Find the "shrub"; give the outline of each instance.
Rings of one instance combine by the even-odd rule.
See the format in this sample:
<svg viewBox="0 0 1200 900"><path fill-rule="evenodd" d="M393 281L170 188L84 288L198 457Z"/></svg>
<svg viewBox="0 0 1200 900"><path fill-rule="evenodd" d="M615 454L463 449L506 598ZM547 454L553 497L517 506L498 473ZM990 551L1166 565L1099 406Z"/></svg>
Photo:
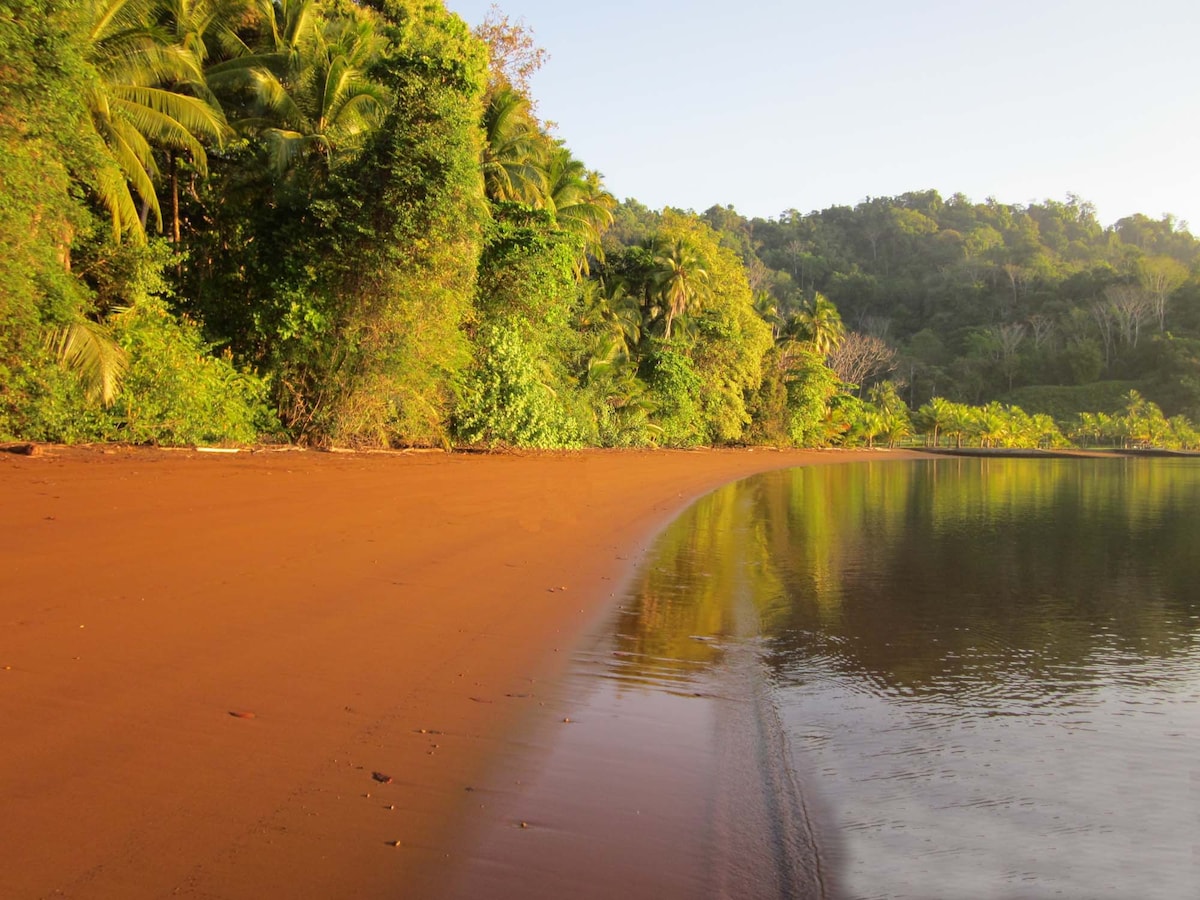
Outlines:
<svg viewBox="0 0 1200 900"><path fill-rule="evenodd" d="M237 370L229 356L214 357L193 322L173 318L161 300L151 298L112 317L111 322L117 340L130 358L122 393L111 411L112 437L137 443L181 444L224 442L249 443L278 427L267 405L268 382L250 373Z"/></svg>
<svg viewBox="0 0 1200 900"><path fill-rule="evenodd" d="M485 329L480 341L481 359L467 379L455 424L456 436L469 443L506 444L519 447L540 448L575 448L583 446L583 431L562 400L548 382L553 380L516 329L510 326Z"/></svg>
<svg viewBox="0 0 1200 900"><path fill-rule="evenodd" d="M701 396L703 382L691 359L685 355L668 347L660 347L650 356L648 381L656 409L656 421L661 430L661 443L675 447L695 446L706 442L707 438Z"/></svg>

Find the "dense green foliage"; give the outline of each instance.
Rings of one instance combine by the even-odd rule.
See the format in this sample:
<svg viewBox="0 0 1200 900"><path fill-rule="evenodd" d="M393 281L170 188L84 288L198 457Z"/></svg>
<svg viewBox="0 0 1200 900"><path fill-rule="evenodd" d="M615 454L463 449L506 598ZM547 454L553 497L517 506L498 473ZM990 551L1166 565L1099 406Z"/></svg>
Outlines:
<svg viewBox="0 0 1200 900"><path fill-rule="evenodd" d="M840 312L853 346L832 364L841 373L863 358L865 339L878 339L892 354L881 366L867 370L868 383L886 379L904 381L904 398L916 406L940 393L972 404L1003 397L1021 386L1079 386L1104 381L1132 382L1171 412L1200 417L1200 369L1195 342L1200 333L1200 243L1169 216L1154 221L1139 214L1102 228L1090 206L1076 198L1022 206L973 202L958 194L946 201L933 190L865 201L854 207L835 207L806 215L791 210L775 220L745 219L731 209L715 207L704 214L728 244L739 249L755 281L785 318L796 314L817 294L828 298ZM1091 393L1080 391L1078 401L1087 404Z"/></svg>
<svg viewBox="0 0 1200 900"><path fill-rule="evenodd" d="M519 330L512 326L487 327L480 342L481 358L469 377L457 423L459 437L470 443L499 444L539 448L583 447L582 431L551 384L536 355Z"/></svg>
<svg viewBox="0 0 1200 900"><path fill-rule="evenodd" d="M526 31L496 12L474 32L436 0L90 0L0 0L0 419L0 438L196 443L278 437L323 445L693 446L715 444L890 445L914 439L1047 447L1066 440L1187 447L1200 409L1200 243L1172 220L1131 217L1106 230L1080 200L1015 207L923 192L768 220L747 220L728 207L693 213L620 203L537 115L528 81L543 58Z"/></svg>
<svg viewBox="0 0 1200 900"><path fill-rule="evenodd" d="M48 390L47 379L55 377L53 362L44 346L47 330L79 321L89 302L86 290L67 268L72 235L87 222L87 213L72 191L72 176L87 177L94 159L86 143L76 137L83 127L84 109L72 99L89 88L90 74L83 63L82 16L78 10L32 0L3 0L0 4L0 178L0 376L0 436L26 433L37 425L32 398Z"/></svg>

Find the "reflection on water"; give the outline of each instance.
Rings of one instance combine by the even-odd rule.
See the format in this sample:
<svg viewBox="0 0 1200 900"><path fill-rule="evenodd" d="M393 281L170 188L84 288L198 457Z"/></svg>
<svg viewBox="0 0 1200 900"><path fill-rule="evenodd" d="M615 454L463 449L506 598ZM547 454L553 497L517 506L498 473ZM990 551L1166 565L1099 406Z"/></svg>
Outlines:
<svg viewBox="0 0 1200 900"><path fill-rule="evenodd" d="M749 645L768 674L769 694L788 739L781 750L811 800L827 811L820 826L847 897L1191 897L1200 883L1200 641L1200 468L1186 460L939 460L922 463L805 468L764 476L722 490L701 502L664 535L618 624L612 656L590 670L634 692L658 687L682 696L707 684Z"/></svg>

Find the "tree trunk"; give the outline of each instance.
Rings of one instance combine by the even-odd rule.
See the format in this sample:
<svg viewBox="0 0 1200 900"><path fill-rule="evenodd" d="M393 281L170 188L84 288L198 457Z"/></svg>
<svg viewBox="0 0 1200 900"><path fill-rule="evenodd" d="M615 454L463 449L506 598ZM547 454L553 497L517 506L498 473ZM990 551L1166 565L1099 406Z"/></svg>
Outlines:
<svg viewBox="0 0 1200 900"><path fill-rule="evenodd" d="M171 198L172 232L172 240L177 250L181 241L181 234L179 204L178 158L176 150L170 150L169 155L169 171Z"/></svg>

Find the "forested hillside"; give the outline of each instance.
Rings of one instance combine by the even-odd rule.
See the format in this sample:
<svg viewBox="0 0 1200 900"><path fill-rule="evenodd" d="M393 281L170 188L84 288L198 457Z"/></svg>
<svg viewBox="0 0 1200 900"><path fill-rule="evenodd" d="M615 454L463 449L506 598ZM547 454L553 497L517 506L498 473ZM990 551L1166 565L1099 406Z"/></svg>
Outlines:
<svg viewBox="0 0 1200 900"><path fill-rule="evenodd" d="M1025 206L973 202L958 194L946 200L927 190L803 215L790 211L776 220L742 220L729 210L711 209L705 216L745 249L750 269L781 310L798 309L816 291L835 303L853 333L883 339L897 354L891 376L907 383L906 397L917 405L938 394L975 403L1009 395L1056 414L1074 411L1069 397L1102 400L1123 393L1097 384L1115 382L1136 387L1172 413L1200 414L1200 282L1196 277L1200 243L1169 216L1154 220L1138 214L1103 228L1089 205L1075 197ZM1095 388L1071 391L1030 389L1035 385Z"/></svg>
<svg viewBox="0 0 1200 900"><path fill-rule="evenodd" d="M679 446L751 442L817 445L895 442L921 431L933 439L1033 445L1075 440L1194 446L1200 400L1200 244L1172 220L1132 217L1105 229L1082 200L1017 207L923 192L768 220L743 218L732 208L651 211L631 199L619 205L602 181L538 115L528 82L543 58L527 31L497 12L473 31L435 0L0 0L0 439L190 443L276 439L327 445Z"/></svg>

